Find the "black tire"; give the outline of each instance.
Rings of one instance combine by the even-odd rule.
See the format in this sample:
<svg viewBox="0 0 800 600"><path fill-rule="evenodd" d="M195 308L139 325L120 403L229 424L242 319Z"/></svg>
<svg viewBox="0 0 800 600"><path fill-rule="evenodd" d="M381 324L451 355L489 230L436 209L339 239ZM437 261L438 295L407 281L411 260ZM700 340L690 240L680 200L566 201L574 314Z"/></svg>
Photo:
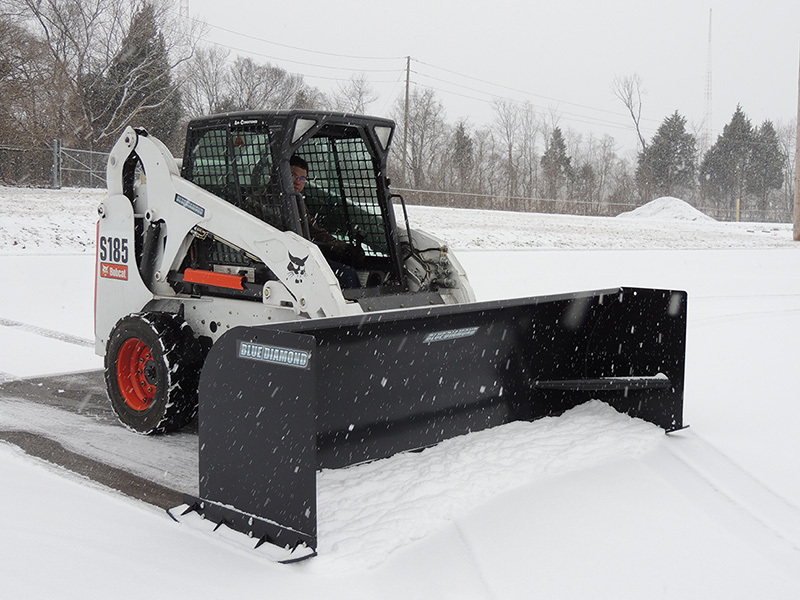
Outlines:
<svg viewBox="0 0 800 600"><path fill-rule="evenodd" d="M201 345L194 337L190 327L177 315L166 313L139 313L126 316L116 324L109 338L105 356L105 381L111 405L122 423L134 431L144 434L156 434L178 430L189 422L197 413L197 387L204 354Z"/></svg>

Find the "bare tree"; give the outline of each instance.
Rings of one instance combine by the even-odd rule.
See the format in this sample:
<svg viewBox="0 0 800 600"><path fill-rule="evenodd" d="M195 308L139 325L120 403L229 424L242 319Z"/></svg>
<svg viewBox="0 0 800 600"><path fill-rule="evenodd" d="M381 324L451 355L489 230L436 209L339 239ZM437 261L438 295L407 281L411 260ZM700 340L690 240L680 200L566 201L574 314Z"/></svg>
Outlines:
<svg viewBox="0 0 800 600"><path fill-rule="evenodd" d="M532 105L527 102L521 112L520 129L520 136L518 170L521 194L531 198L536 197L539 177L539 166L538 143L542 128L540 117Z"/></svg>
<svg viewBox="0 0 800 600"><path fill-rule="evenodd" d="M443 153L443 144L446 138L447 128L444 107L432 89L427 88L421 92L415 89L410 93L408 112L408 137L407 168L411 174L412 182L404 182L404 184L412 183L418 189L425 189L439 179L434 174ZM396 121L402 129L404 113L403 98L401 96L395 106Z"/></svg>
<svg viewBox="0 0 800 600"><path fill-rule="evenodd" d="M779 214L779 218L792 220L793 206L795 192L794 189L796 162L797 128L797 121L794 119L786 123L779 123L777 126L778 140L783 154L785 158L784 165L784 205L786 208L786 214Z"/></svg>
<svg viewBox="0 0 800 600"><path fill-rule="evenodd" d="M518 195L517 172L515 157L516 145L519 134L519 126L522 120L521 110L517 104L509 100L503 99L495 99L492 104L494 115L494 127L500 141L505 149L502 168L505 180L505 194L509 199Z"/></svg>
<svg viewBox="0 0 800 600"><path fill-rule="evenodd" d="M542 122L542 133L545 140L549 140L554 130L561 127L561 115L557 108L551 106L548 107L545 115L543 115Z"/></svg>
<svg viewBox="0 0 800 600"><path fill-rule="evenodd" d="M610 191L605 209L608 215L614 216L627 209L635 202L637 193L635 177L635 167L627 160L619 157L614 163L611 172Z"/></svg>
<svg viewBox="0 0 800 600"><path fill-rule="evenodd" d="M229 51L215 47L199 47L188 64L187 73L182 89L182 98L186 114L192 118L224 111L229 109L227 94L230 86L228 81L229 77L227 62Z"/></svg>
<svg viewBox="0 0 800 600"><path fill-rule="evenodd" d="M645 201L652 199L653 179L653 172L647 151L647 145L641 130L642 108L642 97L643 93L641 77L635 73L633 75L615 78L612 84L612 91L623 103L631 116L641 149L638 174L637 179L639 186L640 200Z"/></svg>
<svg viewBox="0 0 800 600"><path fill-rule="evenodd" d="M489 128L485 127L476 131L473 136L474 176L474 190L479 193L495 197L502 185L495 166L494 161L497 154L497 143L493 133Z"/></svg>
<svg viewBox="0 0 800 600"><path fill-rule="evenodd" d="M58 111L52 133L54 137L62 137L69 143L87 147L108 145L120 128L140 111L151 111L175 99L174 94L164 94L162 86L152 85L154 79L141 77L141 72L159 69L168 74L191 55L198 31L194 25L188 27L177 19L168 0L134 0L127 2L115 0L2 0L4 13L13 16L17 23L42 43L47 51L49 79L45 84L61 93L63 109ZM124 77L113 77L114 66L122 63L126 57L124 50L125 43L129 42L135 18L147 6L152 7L163 49L149 65L145 54L133 69L118 69Z"/></svg>
<svg viewBox="0 0 800 600"><path fill-rule="evenodd" d="M319 89L306 84L299 90L294 99L290 108L299 109L304 109L325 110L330 108L331 102L327 95Z"/></svg>
<svg viewBox="0 0 800 600"><path fill-rule="evenodd" d="M366 114L368 106L379 97L368 81L365 74L361 73L360 75L353 75L346 83L338 85L338 88L333 97L335 110L360 114Z"/></svg>
<svg viewBox="0 0 800 600"><path fill-rule="evenodd" d="M25 140L30 147L42 147L49 143L58 129L59 115L70 110L69 98L63 95L46 45L7 17L0 17L0 143L19 145L19 140Z"/></svg>
<svg viewBox="0 0 800 600"><path fill-rule="evenodd" d="M607 201L607 195L609 184L613 171L614 164L617 160L616 147L616 142L612 136L605 134L595 146L593 154L594 158L593 162L597 165L598 178L597 201L600 205Z"/></svg>
<svg viewBox="0 0 800 600"><path fill-rule="evenodd" d="M616 97L622 101L631 116L641 147L643 153L646 149L646 143L641 131L642 107L642 96L644 92L641 77L635 73L629 76L616 77L612 84L612 90Z"/></svg>
<svg viewBox="0 0 800 600"><path fill-rule="evenodd" d="M200 47L190 62L183 95L185 110L189 116L196 117L226 111L301 108L321 108L327 105L327 99L319 90L309 87L300 75L290 73L269 63L259 63L248 57L237 57L231 63L228 51L217 47Z"/></svg>
<svg viewBox="0 0 800 600"><path fill-rule="evenodd" d="M230 69L229 86L229 93L232 105L241 110L278 109L288 108L292 106L297 96L305 86L302 76L291 74L279 67L269 64L259 64L249 58L237 57Z"/></svg>

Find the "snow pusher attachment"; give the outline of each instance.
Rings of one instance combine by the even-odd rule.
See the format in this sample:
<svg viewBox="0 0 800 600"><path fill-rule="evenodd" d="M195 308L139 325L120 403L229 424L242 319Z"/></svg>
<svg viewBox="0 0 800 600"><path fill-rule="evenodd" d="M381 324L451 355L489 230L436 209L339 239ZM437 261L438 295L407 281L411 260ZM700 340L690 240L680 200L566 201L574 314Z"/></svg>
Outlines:
<svg viewBox="0 0 800 600"><path fill-rule="evenodd" d="M535 298L420 308L327 319L234 328L213 345L202 371L199 390L199 498L187 497L187 503L204 517L265 542L292 549L317 547L316 504L316 471L321 468L337 468L435 444L449 438L509 422L555 416L590 399L602 399L619 411L651 422L668 431L682 428L686 311L686 292L629 288L622 288Z"/></svg>

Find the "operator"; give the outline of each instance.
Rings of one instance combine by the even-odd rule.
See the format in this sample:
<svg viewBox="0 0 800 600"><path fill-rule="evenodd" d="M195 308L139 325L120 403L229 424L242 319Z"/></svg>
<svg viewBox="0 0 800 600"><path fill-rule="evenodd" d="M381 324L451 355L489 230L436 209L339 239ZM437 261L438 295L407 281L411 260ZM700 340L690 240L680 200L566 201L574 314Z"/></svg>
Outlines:
<svg viewBox="0 0 800 600"><path fill-rule="evenodd" d="M316 219L309 218L309 229L311 240L323 249L330 266L343 289L360 288L361 284L355 267L363 266L365 256L362 248L344 241L337 238L321 227L316 224ZM305 202L302 195L308 176L308 163L302 158L294 154L290 159L290 167L294 191L299 195L299 202ZM308 213L307 209L301 212ZM306 208L304 203L302 208Z"/></svg>

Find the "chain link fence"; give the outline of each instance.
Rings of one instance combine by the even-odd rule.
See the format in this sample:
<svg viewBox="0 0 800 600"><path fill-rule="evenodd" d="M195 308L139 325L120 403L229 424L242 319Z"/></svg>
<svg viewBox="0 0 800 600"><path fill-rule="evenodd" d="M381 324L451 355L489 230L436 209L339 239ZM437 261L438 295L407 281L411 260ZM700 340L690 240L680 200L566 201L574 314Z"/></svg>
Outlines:
<svg viewBox="0 0 800 600"><path fill-rule="evenodd" d="M64 187L80 187L101 188L106 186L106 177L105 172L108 153L76 149L64 147L59 140L53 140L51 148L21 148L9 146L0 146L0 184L18 186L59 188Z"/></svg>
<svg viewBox="0 0 800 600"><path fill-rule="evenodd" d="M102 188L106 186L105 171L108 153L63 147L60 141L54 140L50 149L28 149L0 145L0 184L9 185L58 188L65 187L83 187ZM497 196L449 191L421 190L406 188L394 188L395 192L401 194L409 204L460 208L593 216L613 216L633 210L642 204L610 201L590 202L555 199ZM793 220L793 202L784 201L785 194L776 194L767 200L766 208L756 207L746 201L708 203L701 201L688 201L699 210L718 221L772 222L789 223Z"/></svg>
<svg viewBox="0 0 800 600"><path fill-rule="evenodd" d="M67 148L63 147L59 141L53 140L53 176L52 187L56 188L65 187L80 187L101 188L106 186L106 164L108 157L108 153Z"/></svg>
<svg viewBox="0 0 800 600"><path fill-rule="evenodd" d="M429 190L418 190L407 188L393 188L394 192L401 194L407 203L414 205L490 210L496 210L589 216L614 216L639 208L644 203L608 201L590 202L572 200L497 196L480 194ZM731 221L777 223L791 223L793 218L793 207L791 202L785 200L783 194L776 193L765 202L766 208L755 207L747 201L708 204L689 200L687 202L701 212L719 221Z"/></svg>
<svg viewBox="0 0 800 600"><path fill-rule="evenodd" d="M766 208L754 207L754 202L749 199L725 202L711 202L699 205L697 209L719 221L734 221L768 223L791 223L793 219L793 202L788 195L774 193L762 204L766 204Z"/></svg>
<svg viewBox="0 0 800 600"><path fill-rule="evenodd" d="M585 202L561 199L514 197L444 191L418 190L407 188L392 188L396 192L401 194L406 202L413 205L433 206L488 210L500 210L518 212L533 212L555 214L568 214L586 216L613 216L635 209L638 204L608 201L598 202Z"/></svg>
<svg viewBox="0 0 800 600"><path fill-rule="evenodd" d="M0 149L0 184L7 185L45 187L50 185L52 181L52 170L53 166L52 153L49 149L38 149L22 148L3 145Z"/></svg>

